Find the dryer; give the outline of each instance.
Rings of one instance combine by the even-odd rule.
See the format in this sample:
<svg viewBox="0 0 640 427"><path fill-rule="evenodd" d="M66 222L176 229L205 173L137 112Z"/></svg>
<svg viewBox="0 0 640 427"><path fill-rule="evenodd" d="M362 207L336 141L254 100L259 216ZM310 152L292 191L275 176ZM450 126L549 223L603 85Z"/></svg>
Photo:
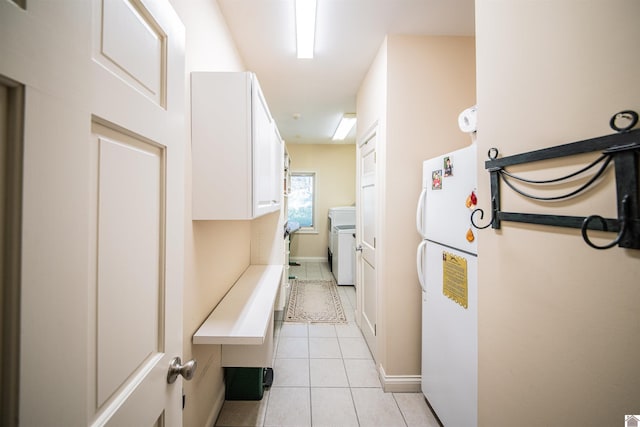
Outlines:
<svg viewBox="0 0 640 427"><path fill-rule="evenodd" d="M354 285L355 255L355 227L352 225L339 225L334 227L333 233L334 235L334 245L335 249L333 253L332 262L332 271L337 285Z"/></svg>
<svg viewBox="0 0 640 427"><path fill-rule="evenodd" d="M337 234L333 227L339 226L348 225L355 229L356 219L355 206L343 206L341 207L337 207L329 208L328 213L328 261L330 269L333 270L333 255L336 250L335 245L337 242Z"/></svg>

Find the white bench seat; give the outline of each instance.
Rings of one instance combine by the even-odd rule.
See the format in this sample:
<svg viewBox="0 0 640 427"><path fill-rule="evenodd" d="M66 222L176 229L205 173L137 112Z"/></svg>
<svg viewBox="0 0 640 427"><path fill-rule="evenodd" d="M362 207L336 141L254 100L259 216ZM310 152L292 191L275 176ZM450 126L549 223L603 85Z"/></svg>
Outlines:
<svg viewBox="0 0 640 427"><path fill-rule="evenodd" d="M263 345L267 339L272 341L273 327L273 311L283 269L283 265L250 265L232 287L193 336L192 340L193 344L221 344L231 349L237 345Z"/></svg>

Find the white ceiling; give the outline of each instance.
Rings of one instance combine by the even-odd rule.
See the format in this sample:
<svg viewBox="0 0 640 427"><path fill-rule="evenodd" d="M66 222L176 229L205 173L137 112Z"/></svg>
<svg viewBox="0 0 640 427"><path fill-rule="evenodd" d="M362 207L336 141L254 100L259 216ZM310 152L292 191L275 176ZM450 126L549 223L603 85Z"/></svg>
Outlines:
<svg viewBox="0 0 640 427"><path fill-rule="evenodd" d="M355 112L357 91L385 36L390 34L449 35L474 35L474 0L317 0L315 55L313 59L296 59L294 0L217 0L248 71L255 71L281 135L287 143L331 143L331 138L342 114ZM352 131L345 143L353 143L355 132Z"/></svg>

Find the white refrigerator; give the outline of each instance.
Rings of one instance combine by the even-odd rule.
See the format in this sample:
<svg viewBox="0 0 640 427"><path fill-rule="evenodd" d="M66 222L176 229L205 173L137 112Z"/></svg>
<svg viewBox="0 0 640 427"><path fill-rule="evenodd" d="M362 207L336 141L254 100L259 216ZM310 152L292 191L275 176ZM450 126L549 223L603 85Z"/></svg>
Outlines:
<svg viewBox="0 0 640 427"><path fill-rule="evenodd" d="M477 150L475 144L423 162L423 175L422 190L418 204L416 219L418 231L423 238L417 249L417 266L419 281L422 288L422 391L445 427L477 426L477 364L478 360L477 339L478 292L477 285L477 231L471 225L470 216L477 203Z"/></svg>

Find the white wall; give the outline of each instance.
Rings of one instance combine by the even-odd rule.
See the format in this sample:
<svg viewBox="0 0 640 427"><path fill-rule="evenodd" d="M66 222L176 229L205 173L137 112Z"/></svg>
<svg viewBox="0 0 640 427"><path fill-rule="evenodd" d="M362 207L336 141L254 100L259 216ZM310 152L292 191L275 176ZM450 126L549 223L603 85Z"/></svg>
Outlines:
<svg viewBox="0 0 640 427"><path fill-rule="evenodd" d="M603 252L589 248L583 241L578 230L503 222L501 231L485 230L479 234L479 426L501 427L510 425L535 426L555 426L564 425L605 426L623 425L624 414L638 413L640 368L639 355L640 251L615 248ZM480 154L495 146L505 156L612 133L608 125L611 114L624 109L640 110L640 58L636 53L640 35L640 2L633 0L585 1L581 0L553 1L504 0L476 2L477 74L479 116L478 145ZM513 211L589 215L596 212L616 217L611 178L601 190L559 205L555 210L550 204L530 203L504 189L504 209ZM489 194L489 178L482 161L480 168L480 194ZM550 164L576 170L573 159L564 159ZM524 168L533 173L549 163Z"/></svg>

